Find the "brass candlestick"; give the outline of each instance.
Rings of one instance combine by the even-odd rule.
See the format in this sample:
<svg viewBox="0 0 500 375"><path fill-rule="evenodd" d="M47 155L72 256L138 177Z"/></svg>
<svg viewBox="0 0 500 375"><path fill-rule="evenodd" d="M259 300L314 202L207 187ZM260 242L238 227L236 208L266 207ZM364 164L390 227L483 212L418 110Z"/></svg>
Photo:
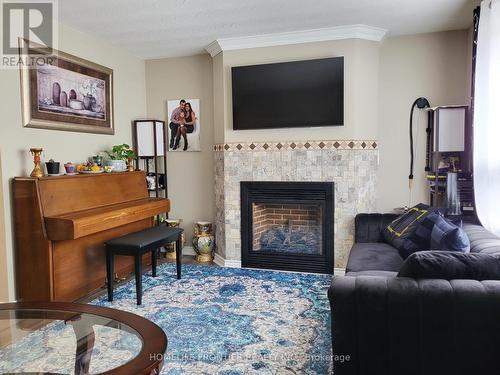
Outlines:
<svg viewBox="0 0 500 375"><path fill-rule="evenodd" d="M30 152L33 156L34 160L34 168L30 175L32 177L34 177L39 178L44 176L43 170L41 166L41 154L43 150L42 148L30 148Z"/></svg>

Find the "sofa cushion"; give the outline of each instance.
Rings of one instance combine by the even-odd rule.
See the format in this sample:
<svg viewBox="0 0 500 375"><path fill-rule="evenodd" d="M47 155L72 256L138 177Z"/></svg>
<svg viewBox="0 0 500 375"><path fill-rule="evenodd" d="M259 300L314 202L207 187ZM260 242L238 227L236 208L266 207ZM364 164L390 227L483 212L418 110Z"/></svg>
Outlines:
<svg viewBox="0 0 500 375"><path fill-rule="evenodd" d="M457 251L467 253L470 249L470 244L469 239L466 234L462 229L445 218L443 216L440 212L433 212L428 215L418 224L411 237L413 238L414 243L420 244L420 248L417 250L432 250Z"/></svg>
<svg viewBox="0 0 500 375"><path fill-rule="evenodd" d="M396 248L386 243L355 243L350 252L346 270L346 272L357 272L361 271L374 270L398 272L403 263L403 260Z"/></svg>
<svg viewBox="0 0 500 375"><path fill-rule="evenodd" d="M489 231L485 228L479 225L471 224L464 224L463 229L469 238L471 250L470 248L471 253L476 253L493 254L500 253L500 238Z"/></svg>
<svg viewBox="0 0 500 375"><path fill-rule="evenodd" d="M404 262L398 274L398 277L406 277L418 279L443 279L447 280L458 279L489 280L500 280L500 256L496 256L488 254L472 253L464 253L453 251L422 251L411 254Z"/></svg>
<svg viewBox="0 0 500 375"><path fill-rule="evenodd" d="M377 213L363 213L361 214L357 214L355 218L355 242L359 243L363 242L367 243L372 242L385 242L383 234L383 230L386 226L401 215L390 213L383 214Z"/></svg>
<svg viewBox="0 0 500 375"><path fill-rule="evenodd" d="M348 272L344 275L347 276L353 277L362 276L375 276L384 277L388 278L397 277L398 273L398 272L394 271L390 271L370 270L364 270L366 271L361 271L353 272L355 271Z"/></svg>
<svg viewBox="0 0 500 375"><path fill-rule="evenodd" d="M414 237L413 235L415 230L422 221L430 214L438 210L437 208L432 208L427 205L420 203L413 207L393 221L383 230L383 235L387 242L399 250L401 257L405 258L412 253L416 251L422 250L422 244L419 237Z"/></svg>

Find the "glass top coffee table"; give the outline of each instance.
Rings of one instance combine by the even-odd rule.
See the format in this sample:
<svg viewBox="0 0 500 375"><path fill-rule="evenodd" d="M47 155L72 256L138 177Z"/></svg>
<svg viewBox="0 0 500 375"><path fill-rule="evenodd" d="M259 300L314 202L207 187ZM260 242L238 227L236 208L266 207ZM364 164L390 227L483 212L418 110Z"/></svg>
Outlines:
<svg viewBox="0 0 500 375"><path fill-rule="evenodd" d="M90 305L58 302L26 302L22 303L0 304L0 374L113 374L158 374L162 366L167 344L167 337L161 328L147 319L134 314L113 309Z"/></svg>

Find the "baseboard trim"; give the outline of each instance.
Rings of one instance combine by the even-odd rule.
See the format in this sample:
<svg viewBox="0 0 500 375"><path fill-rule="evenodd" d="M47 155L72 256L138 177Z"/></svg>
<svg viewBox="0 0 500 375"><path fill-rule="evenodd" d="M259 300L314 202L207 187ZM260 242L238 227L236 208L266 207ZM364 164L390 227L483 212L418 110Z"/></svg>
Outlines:
<svg viewBox="0 0 500 375"><path fill-rule="evenodd" d="M184 246L182 249L182 251L183 255L187 255L194 256L196 255L196 252L195 252L193 247L191 246Z"/></svg>
<svg viewBox="0 0 500 375"><path fill-rule="evenodd" d="M345 268L336 268L338 267L334 268L334 275L337 276L344 276L345 274Z"/></svg>
<svg viewBox="0 0 500 375"><path fill-rule="evenodd" d="M241 268L241 261L239 260L232 260L223 258L222 256L216 253L215 252L214 263L222 267L237 268Z"/></svg>
<svg viewBox="0 0 500 375"><path fill-rule="evenodd" d="M225 259L221 256L219 254L215 253L214 258L214 263L218 265L219 266L224 267Z"/></svg>
<svg viewBox="0 0 500 375"><path fill-rule="evenodd" d="M215 254L214 259L214 263L222 267L239 268L241 268L241 261L239 260L232 260L223 258L222 256L216 253ZM184 246L182 250L183 255L195 256L197 254L192 246Z"/></svg>

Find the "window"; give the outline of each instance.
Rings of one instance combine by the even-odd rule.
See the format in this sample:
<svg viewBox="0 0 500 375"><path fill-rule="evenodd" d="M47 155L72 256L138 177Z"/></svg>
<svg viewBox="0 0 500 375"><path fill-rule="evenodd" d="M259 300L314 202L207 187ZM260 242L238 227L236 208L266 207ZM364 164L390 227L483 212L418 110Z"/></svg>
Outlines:
<svg viewBox="0 0 500 375"><path fill-rule="evenodd" d="M481 5L478 36L475 81L474 136L474 184L477 212L480 222L489 230L500 236L500 0L483 0Z"/></svg>

